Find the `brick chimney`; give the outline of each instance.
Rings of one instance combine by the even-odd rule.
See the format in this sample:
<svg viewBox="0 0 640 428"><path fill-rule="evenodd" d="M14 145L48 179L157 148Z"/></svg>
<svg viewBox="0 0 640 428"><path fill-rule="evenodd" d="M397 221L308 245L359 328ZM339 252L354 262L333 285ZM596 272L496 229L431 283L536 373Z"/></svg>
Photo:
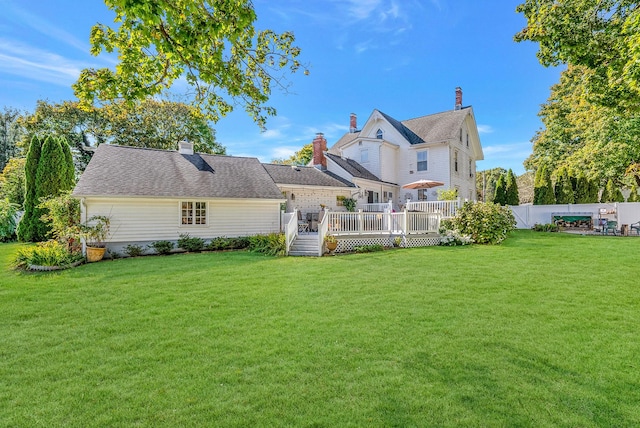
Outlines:
<svg viewBox="0 0 640 428"><path fill-rule="evenodd" d="M357 130L357 116L355 113L351 113L350 116L350 133L355 133Z"/></svg>
<svg viewBox="0 0 640 428"><path fill-rule="evenodd" d="M462 90L460 87L456 87L455 92L455 110L460 110L462 107Z"/></svg>
<svg viewBox="0 0 640 428"><path fill-rule="evenodd" d="M315 138L312 143L313 149L313 165L317 168L325 171L327 167L326 158L323 152L327 151L327 142L325 138L323 133L317 133Z"/></svg>

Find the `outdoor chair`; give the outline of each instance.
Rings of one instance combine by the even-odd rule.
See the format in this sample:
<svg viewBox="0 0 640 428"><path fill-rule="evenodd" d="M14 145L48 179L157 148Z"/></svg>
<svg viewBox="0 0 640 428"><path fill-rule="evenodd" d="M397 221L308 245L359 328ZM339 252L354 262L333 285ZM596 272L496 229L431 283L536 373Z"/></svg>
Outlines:
<svg viewBox="0 0 640 428"><path fill-rule="evenodd" d="M611 232L615 235L617 234L617 221L608 220L603 230L604 234L607 235Z"/></svg>
<svg viewBox="0 0 640 428"><path fill-rule="evenodd" d="M309 230L309 225L307 221L302 219L302 214L300 210L297 210L297 214L298 232L301 233L308 232Z"/></svg>
<svg viewBox="0 0 640 428"><path fill-rule="evenodd" d="M630 225L630 230L631 234L635 229L636 234L639 235L640 235L640 221L637 222Z"/></svg>

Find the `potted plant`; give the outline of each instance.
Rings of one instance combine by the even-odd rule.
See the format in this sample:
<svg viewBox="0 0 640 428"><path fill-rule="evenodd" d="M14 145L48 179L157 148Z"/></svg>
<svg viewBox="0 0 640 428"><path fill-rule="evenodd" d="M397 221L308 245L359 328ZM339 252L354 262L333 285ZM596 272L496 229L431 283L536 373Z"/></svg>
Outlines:
<svg viewBox="0 0 640 428"><path fill-rule="evenodd" d="M324 237L324 242L327 248L330 252L332 252L337 248L338 242L335 236L328 234Z"/></svg>
<svg viewBox="0 0 640 428"><path fill-rule="evenodd" d="M110 218L106 216L94 216L89 218L86 224L81 225L81 236L84 240L86 245L86 256L88 262L93 262L101 260L104 256L106 249L105 241L109 234L110 228ZM91 225L88 223L94 223Z"/></svg>

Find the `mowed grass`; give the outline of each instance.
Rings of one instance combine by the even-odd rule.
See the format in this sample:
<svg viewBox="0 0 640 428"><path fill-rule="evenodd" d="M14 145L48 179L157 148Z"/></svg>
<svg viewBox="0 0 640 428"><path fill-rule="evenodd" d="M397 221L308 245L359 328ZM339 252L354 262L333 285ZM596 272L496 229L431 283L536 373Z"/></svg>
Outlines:
<svg viewBox="0 0 640 428"><path fill-rule="evenodd" d="M500 246L435 247L320 258L271 258L244 252L191 254L106 261L58 273L26 274L7 269L19 244L0 244L0 426L399 426L616 426L640 426L640 239L520 232Z"/></svg>

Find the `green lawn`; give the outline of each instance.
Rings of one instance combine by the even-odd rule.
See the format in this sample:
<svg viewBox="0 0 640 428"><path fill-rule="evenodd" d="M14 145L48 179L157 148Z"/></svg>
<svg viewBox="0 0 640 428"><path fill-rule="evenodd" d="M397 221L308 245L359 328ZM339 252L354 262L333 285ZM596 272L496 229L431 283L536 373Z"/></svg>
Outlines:
<svg viewBox="0 0 640 428"><path fill-rule="evenodd" d="M416 426L640 426L640 239L523 232L518 232L501 246L435 247L320 258L271 258L244 252L191 254L106 261L56 273L30 274L7 270L17 244L0 244L0 426Z"/></svg>

